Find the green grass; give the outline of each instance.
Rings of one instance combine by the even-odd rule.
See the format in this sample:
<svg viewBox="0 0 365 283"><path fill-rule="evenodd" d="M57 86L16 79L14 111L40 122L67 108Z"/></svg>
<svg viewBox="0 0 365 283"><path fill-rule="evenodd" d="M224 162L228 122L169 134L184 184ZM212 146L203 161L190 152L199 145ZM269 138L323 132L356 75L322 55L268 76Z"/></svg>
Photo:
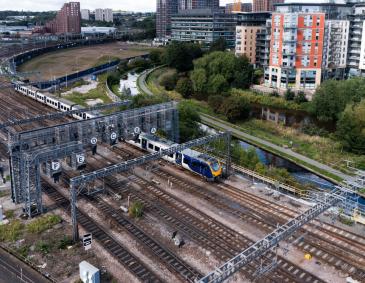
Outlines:
<svg viewBox="0 0 365 283"><path fill-rule="evenodd" d="M10 191L0 191L0 198L5 196L9 196L10 195Z"/></svg>
<svg viewBox="0 0 365 283"><path fill-rule="evenodd" d="M24 224L23 224L18 220L14 220L16 221L11 221L9 224L0 226L0 240L3 241L8 241L6 242L14 241L18 240L22 234L24 229Z"/></svg>
<svg viewBox="0 0 365 283"><path fill-rule="evenodd" d="M44 231L49 229L55 225L61 222L61 217L57 215L44 215L34 220L30 223L27 226L27 231L31 233L39 233L37 234L44 232Z"/></svg>
<svg viewBox="0 0 365 283"><path fill-rule="evenodd" d="M156 95L162 95L160 94L167 95L170 99L177 100L181 100L182 96L177 92L173 90L174 91L169 91L165 90L163 86L160 85L160 80L163 75L169 75L176 72L175 69L170 68L166 67L162 67L157 69L149 74L146 79L146 83L149 90Z"/></svg>
<svg viewBox="0 0 365 283"><path fill-rule="evenodd" d="M9 210L5 211L4 215L5 215L7 219L12 219L14 216L14 210Z"/></svg>
<svg viewBox="0 0 365 283"><path fill-rule="evenodd" d="M87 107L87 100L100 99L105 103L112 103L111 99L107 96L106 91L106 82L107 74L103 74L98 76L98 83L97 88L91 90L87 93L83 94L82 93L74 92L73 93L66 96L65 97L66 99L79 105Z"/></svg>

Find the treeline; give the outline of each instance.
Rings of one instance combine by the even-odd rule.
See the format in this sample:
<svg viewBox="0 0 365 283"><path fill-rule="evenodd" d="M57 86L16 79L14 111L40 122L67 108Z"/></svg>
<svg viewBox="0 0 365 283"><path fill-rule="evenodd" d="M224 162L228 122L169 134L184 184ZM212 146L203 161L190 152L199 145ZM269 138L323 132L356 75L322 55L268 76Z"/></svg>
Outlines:
<svg viewBox="0 0 365 283"><path fill-rule="evenodd" d="M346 150L359 154L365 154L365 78L352 78L344 81L338 81L330 80L323 83L316 91L313 99L310 105L310 111L319 121L335 123L337 128L336 133L337 138L341 141Z"/></svg>
<svg viewBox="0 0 365 283"><path fill-rule="evenodd" d="M254 70L247 57L237 57L232 53L218 50L225 49L224 41L219 40L214 43L209 51L203 52L200 45L191 43L173 43L164 49L159 49L151 52L151 60L158 64L164 64L177 70L177 73L169 74L162 76L160 83L166 90L175 90L181 94L184 98L194 98L200 100L208 101L214 111L225 115L231 122L248 117L250 112L250 106L246 98L236 95L231 95L231 88L248 89L256 79Z"/></svg>

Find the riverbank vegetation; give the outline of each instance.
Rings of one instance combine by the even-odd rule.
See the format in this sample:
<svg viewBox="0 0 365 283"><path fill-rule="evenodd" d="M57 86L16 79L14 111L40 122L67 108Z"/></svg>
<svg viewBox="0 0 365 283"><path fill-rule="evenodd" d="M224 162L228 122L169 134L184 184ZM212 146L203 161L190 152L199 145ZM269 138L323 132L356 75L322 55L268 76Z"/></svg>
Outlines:
<svg viewBox="0 0 365 283"><path fill-rule="evenodd" d="M361 99L365 99L365 80L356 78L345 81L327 81L315 92L313 101L308 102L304 94L287 91L283 97L276 94L262 94L256 93L249 89L251 83L258 83L263 73L254 71L247 58L234 56L231 52L211 50L207 52L199 51L199 46L192 44L180 44L174 43L165 48L153 51L151 60L158 64L167 65L158 69L147 77L147 85L153 93L176 100L188 101L195 111L202 112L236 124L245 131L253 135L272 142L278 145L290 148L294 151L347 173L350 173L345 160L353 161L352 166L365 169L365 129L364 116L365 103L360 103ZM290 127L284 125L257 119L249 115L254 107L262 107L277 111L287 111L291 113L297 113L307 117L306 121L294 123Z"/></svg>

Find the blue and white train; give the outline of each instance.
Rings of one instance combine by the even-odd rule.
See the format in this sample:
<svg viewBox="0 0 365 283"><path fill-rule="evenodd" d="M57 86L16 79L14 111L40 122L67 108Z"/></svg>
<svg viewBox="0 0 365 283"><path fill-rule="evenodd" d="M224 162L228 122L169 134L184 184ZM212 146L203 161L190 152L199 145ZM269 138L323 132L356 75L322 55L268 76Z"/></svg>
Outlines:
<svg viewBox="0 0 365 283"><path fill-rule="evenodd" d="M197 151L189 149L184 149L186 150L162 157L167 161L178 165L205 178L205 179L209 181L213 181L221 177L223 172L222 164L215 158ZM157 152L163 149L166 149L177 144L170 141L150 134L142 133L134 140L127 141L128 143L138 147L149 152Z"/></svg>
<svg viewBox="0 0 365 283"><path fill-rule="evenodd" d="M37 90L33 87L25 85L20 82L15 82L13 84L16 91L28 97L52 108L62 112L66 112L68 111L81 109L83 108L76 104L72 104L65 100L56 97L50 94L44 94ZM95 115L91 113L87 113L76 113L72 115L75 119L82 120L90 119L95 117Z"/></svg>

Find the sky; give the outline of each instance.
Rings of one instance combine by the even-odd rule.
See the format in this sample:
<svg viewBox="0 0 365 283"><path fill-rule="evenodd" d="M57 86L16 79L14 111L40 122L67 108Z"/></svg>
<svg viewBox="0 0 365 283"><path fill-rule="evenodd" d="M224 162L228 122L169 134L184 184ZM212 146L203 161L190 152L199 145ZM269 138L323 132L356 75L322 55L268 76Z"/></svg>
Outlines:
<svg viewBox="0 0 365 283"><path fill-rule="evenodd" d="M103 0L78 0L81 4L81 9L90 9L92 10L96 8L112 8L115 10L134 11L139 12L156 11L156 0L111 0L107 1ZM0 0L0 10L15 10L36 11L40 11L59 10L65 2L72 1L70 0ZM286 2L323 2L320 0L289 0ZM220 0L220 4L224 5L227 3L232 3L234 0ZM246 0L245 0L241 2L251 2Z"/></svg>

